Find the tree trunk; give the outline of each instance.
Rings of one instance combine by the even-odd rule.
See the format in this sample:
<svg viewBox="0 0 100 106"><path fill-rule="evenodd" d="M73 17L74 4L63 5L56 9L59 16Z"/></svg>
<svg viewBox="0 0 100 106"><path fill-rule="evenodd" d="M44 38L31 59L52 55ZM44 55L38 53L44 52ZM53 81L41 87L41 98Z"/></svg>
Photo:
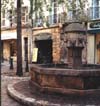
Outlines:
<svg viewBox="0 0 100 106"><path fill-rule="evenodd" d="M33 12L33 0L30 0L30 23L29 27L30 31L29 42L29 60L31 64L32 62L32 52L33 46L32 45L32 41L33 29L32 31L33 25L33 18L32 20Z"/></svg>
<svg viewBox="0 0 100 106"><path fill-rule="evenodd" d="M56 10L57 6L56 0L54 0L54 23L57 23L57 8Z"/></svg>
<svg viewBox="0 0 100 106"><path fill-rule="evenodd" d="M1 72L1 51L2 53L1 48L1 26L0 29L0 74ZM0 27L1 25L1 18L0 19ZM0 6L1 6L1 0L0 1ZM1 9L0 7L0 13L1 12ZM1 13L0 14L0 18L1 17Z"/></svg>
<svg viewBox="0 0 100 106"><path fill-rule="evenodd" d="M21 40L22 36L21 31L22 30L21 25L21 0L17 0L17 70L16 75L21 76L23 75L22 66L22 38Z"/></svg>

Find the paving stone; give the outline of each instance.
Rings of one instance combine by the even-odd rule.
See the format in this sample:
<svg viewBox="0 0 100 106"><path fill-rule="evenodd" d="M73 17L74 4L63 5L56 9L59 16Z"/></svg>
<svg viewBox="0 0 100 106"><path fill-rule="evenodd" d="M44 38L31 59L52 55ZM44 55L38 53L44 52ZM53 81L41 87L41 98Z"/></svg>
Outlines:
<svg viewBox="0 0 100 106"><path fill-rule="evenodd" d="M28 100L29 101L31 102L33 100L35 101L36 100L37 102L38 103L34 102L36 104L32 105L34 104L31 104L27 103L30 106L34 106L34 105L36 106L100 106L100 97L91 98L85 97L82 98L78 97L73 97L73 98L69 96L68 98L67 96L67 100L66 98L65 100L63 96L61 96L57 98L55 97L57 96L53 96L52 99L50 95L47 95L45 99L44 100L46 100L45 102L43 101L44 95L43 94L41 95L38 94L38 96L32 94L30 95L28 90L28 92L24 91L27 89L26 88L29 89L31 89L28 86L28 85L24 85L24 83L21 84L21 88L22 87L21 89L18 89L19 88L18 86L17 84L17 86L18 88L15 90L21 91L20 92L19 92L21 96L21 93L23 93L23 95L27 97L22 98L26 101L25 102L24 105L23 104L19 104L24 100L21 100L21 102L18 102L14 100L7 95L7 87L10 83L11 84L21 81L29 81L30 77L18 77L14 75L16 74L12 74L12 75L11 77L11 73L16 71L11 70L10 71L8 66L9 65L5 66L5 63L2 67L1 85L1 106L26 106L27 105L25 105ZM57 103L61 101L62 101L63 100L62 104ZM36 98L33 97L38 97L37 101ZM14 70L16 70L15 67ZM25 89L22 89L24 87ZM23 92L22 91L20 90L23 90ZM28 82L26 83L28 84ZM44 102L44 105L43 104Z"/></svg>
<svg viewBox="0 0 100 106"><path fill-rule="evenodd" d="M27 77L23 78L24 77L21 78L17 76L15 76L16 67L16 63L14 63L14 69L12 70L9 69L9 62L7 61L3 63L2 62L1 71L1 106L23 106L23 105L14 100L9 96L8 97L7 90L7 85L12 83L26 78Z"/></svg>

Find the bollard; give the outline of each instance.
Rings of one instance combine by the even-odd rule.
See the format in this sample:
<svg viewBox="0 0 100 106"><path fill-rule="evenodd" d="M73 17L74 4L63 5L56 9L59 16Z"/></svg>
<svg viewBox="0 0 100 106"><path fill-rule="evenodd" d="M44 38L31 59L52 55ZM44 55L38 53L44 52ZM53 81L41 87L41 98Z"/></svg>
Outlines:
<svg viewBox="0 0 100 106"><path fill-rule="evenodd" d="M13 69L13 58L11 56L10 61L10 69Z"/></svg>
<svg viewBox="0 0 100 106"><path fill-rule="evenodd" d="M25 62L25 71L28 72L29 72L28 61L27 59Z"/></svg>

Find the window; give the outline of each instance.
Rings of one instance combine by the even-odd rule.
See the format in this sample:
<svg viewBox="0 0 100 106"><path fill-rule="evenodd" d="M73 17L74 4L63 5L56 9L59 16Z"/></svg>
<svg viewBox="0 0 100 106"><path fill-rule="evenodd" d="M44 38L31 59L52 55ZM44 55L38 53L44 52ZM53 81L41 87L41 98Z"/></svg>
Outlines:
<svg viewBox="0 0 100 106"><path fill-rule="evenodd" d="M28 7L22 7L22 23L24 23L28 22L29 17L28 14Z"/></svg>
<svg viewBox="0 0 100 106"><path fill-rule="evenodd" d="M1 26L5 26L5 11L6 10L2 11L1 16Z"/></svg>
<svg viewBox="0 0 100 106"><path fill-rule="evenodd" d="M24 23L28 22L29 17L28 14L28 7L22 7L22 12L21 10L22 17L21 15L22 23L22 24L26 24ZM15 8L14 14L12 18L12 23L15 24L17 23L17 10Z"/></svg>
<svg viewBox="0 0 100 106"><path fill-rule="evenodd" d="M56 0L53 0L52 3L52 11L50 13L49 17L48 17L50 25L51 24L57 23L58 19L57 21L58 16L57 13L58 6L57 8L58 4Z"/></svg>
<svg viewBox="0 0 100 106"><path fill-rule="evenodd" d="M13 21L12 19L14 25L15 24L17 23L17 10L14 11Z"/></svg>
<svg viewBox="0 0 100 106"><path fill-rule="evenodd" d="M12 10L9 10L9 16L10 26L12 26L13 20L12 22L13 13L12 15Z"/></svg>
<svg viewBox="0 0 100 106"><path fill-rule="evenodd" d="M91 7L92 11L92 18L95 19L100 18L100 0L93 0L92 3L92 9Z"/></svg>

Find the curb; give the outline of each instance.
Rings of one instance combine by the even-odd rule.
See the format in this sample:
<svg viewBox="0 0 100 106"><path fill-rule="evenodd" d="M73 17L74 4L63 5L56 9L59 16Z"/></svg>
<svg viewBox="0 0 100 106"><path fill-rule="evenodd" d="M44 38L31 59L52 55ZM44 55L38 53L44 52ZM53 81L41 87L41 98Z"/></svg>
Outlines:
<svg viewBox="0 0 100 106"><path fill-rule="evenodd" d="M1 75L1 79L4 78L14 79L23 80L30 79L30 77L25 77L13 76Z"/></svg>
<svg viewBox="0 0 100 106"><path fill-rule="evenodd" d="M18 101L18 102L28 106L34 106L35 103L35 99L31 98L29 98L15 90L13 86L15 86L13 85L21 81L18 81L18 82L11 84L10 83L7 87L7 92L9 96L10 96L14 99Z"/></svg>
<svg viewBox="0 0 100 106"><path fill-rule="evenodd" d="M48 101L42 101L44 100L39 101L41 100L36 100L35 98L31 98L27 97L19 92L15 90L13 86L14 86L14 84L18 83L21 81L16 81L18 82L15 82L11 84L10 83L7 87L7 91L8 95L20 103L28 106L62 106L60 104L56 104L48 103ZM22 80L25 81L27 80Z"/></svg>
<svg viewBox="0 0 100 106"><path fill-rule="evenodd" d="M15 82L11 83L13 84L8 84L7 88L7 92L10 97L14 99L18 102L26 106L66 106L70 104L63 105L55 103L47 102L49 101L42 100L42 98L39 100L38 100L35 98L28 97L22 94L16 90L14 89L14 85L20 82L21 81L27 81L27 79L25 79ZM94 104L94 106L95 106L95 105Z"/></svg>

